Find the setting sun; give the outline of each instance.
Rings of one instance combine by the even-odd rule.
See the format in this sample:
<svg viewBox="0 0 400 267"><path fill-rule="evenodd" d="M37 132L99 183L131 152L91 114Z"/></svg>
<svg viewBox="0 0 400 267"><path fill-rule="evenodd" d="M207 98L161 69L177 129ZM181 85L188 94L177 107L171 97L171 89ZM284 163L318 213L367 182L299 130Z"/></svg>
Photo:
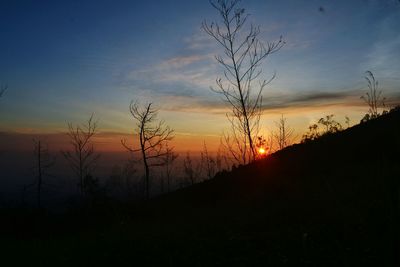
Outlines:
<svg viewBox="0 0 400 267"><path fill-rule="evenodd" d="M261 156L262 155L266 154L266 150L263 148L259 148L258 152Z"/></svg>

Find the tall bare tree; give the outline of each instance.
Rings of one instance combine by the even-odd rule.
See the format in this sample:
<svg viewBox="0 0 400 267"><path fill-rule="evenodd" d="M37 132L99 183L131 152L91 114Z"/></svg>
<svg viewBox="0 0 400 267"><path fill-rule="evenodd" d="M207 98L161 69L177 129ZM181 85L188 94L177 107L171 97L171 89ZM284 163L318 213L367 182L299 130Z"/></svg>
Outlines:
<svg viewBox="0 0 400 267"><path fill-rule="evenodd" d="M217 11L221 19L221 23L215 22L209 23L205 20L202 24L203 30L215 40L222 48L224 52L224 56L216 55L216 61L224 68L224 81L221 77L216 79L217 87L211 89L222 95L223 99L232 107L231 112L226 115L231 125L231 131L228 137L226 135L224 141L228 150L230 150L233 157L238 163L246 164L251 161L255 160L257 154L254 139L258 136L260 115L262 114L262 96L265 86L274 79L275 74L268 80L260 79L261 70L260 65L268 56L280 50L284 44L282 37L277 42L268 42L265 44L259 40L260 28L252 25L246 28L245 26L249 15L245 13L245 9L238 6L240 0L213 0L209 2ZM255 84L256 80L260 83Z"/></svg>
<svg viewBox="0 0 400 267"><path fill-rule="evenodd" d="M295 130L287 125L287 121L282 114L280 120L276 122L275 123L277 128L277 132L275 132L273 136L274 136L275 142L280 150L292 144L294 136L293 137L294 131Z"/></svg>
<svg viewBox="0 0 400 267"><path fill-rule="evenodd" d="M54 165L55 161L55 159L50 156L47 146L43 144L40 140L34 140L34 152L36 160L34 169L35 171L36 180L34 184L36 186L37 190L37 204L38 208L41 208L41 204L42 188L44 184L44 177L50 175L48 172L49 168L50 168Z"/></svg>
<svg viewBox="0 0 400 267"><path fill-rule="evenodd" d="M79 180L79 188L83 197L86 193L86 179L92 179L91 173L93 170L93 168L100 155L95 152L93 142L93 138L97 132L97 122L94 121L92 114L88 121L84 124L80 126L78 125L74 127L72 123L68 123L68 135L70 139L70 143L72 147L72 151L62 151L62 153L69 163L72 169L77 176Z"/></svg>
<svg viewBox="0 0 400 267"><path fill-rule="evenodd" d="M184 173L186 177L184 178L192 185L194 185L200 177L203 170L203 161L198 159L197 164L193 161L189 151L188 151L184 160L183 161L183 167Z"/></svg>
<svg viewBox="0 0 400 267"><path fill-rule="evenodd" d="M202 166L204 166L205 173L205 177L208 179L212 179L215 175L217 171L217 163L215 158L211 156L204 141L203 146L203 150L201 153L201 158Z"/></svg>
<svg viewBox="0 0 400 267"><path fill-rule="evenodd" d="M145 188L146 198L149 199L150 195L150 166L163 166L163 159L168 153L167 146L167 142L173 139L173 131L169 126L165 126L164 121L157 118L158 110L152 107L152 102L142 106L137 102L132 101L130 104L129 109L132 116L136 122L136 128L139 139L139 148L135 149L126 144L126 140L121 140L122 145L129 151L132 153L140 153L144 169L145 177Z"/></svg>
<svg viewBox="0 0 400 267"><path fill-rule="evenodd" d="M174 166L175 161L178 157L178 153L177 155L173 150L173 148L168 146L168 143L166 143L166 154L163 158L162 162L165 168L165 173L167 181L167 191L169 194L170 190L171 176Z"/></svg>

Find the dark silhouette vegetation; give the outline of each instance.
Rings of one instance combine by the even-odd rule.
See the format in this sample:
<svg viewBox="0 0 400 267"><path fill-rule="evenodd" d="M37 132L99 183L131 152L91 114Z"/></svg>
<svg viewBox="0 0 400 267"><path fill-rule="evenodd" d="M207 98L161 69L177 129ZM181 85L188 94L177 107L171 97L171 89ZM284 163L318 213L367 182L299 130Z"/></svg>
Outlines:
<svg viewBox="0 0 400 267"><path fill-rule="evenodd" d="M331 114L326 116L319 119L318 122L313 124L309 126L308 131L304 134L302 138L302 142L305 142L317 139L324 135L327 135L339 132L339 131L343 130L343 128L341 124L334 119L334 116L335 115ZM346 116L346 124L348 120Z"/></svg>
<svg viewBox="0 0 400 267"><path fill-rule="evenodd" d="M76 265L109 266L131 265L150 266L373 266L398 266L399 214L400 111L398 108L367 122L299 144L287 147L267 157L244 166L234 167L231 172L224 171L217 173L214 178L178 191L160 196L147 201L121 202L101 197L90 206L77 207L73 206L65 213L56 215L42 211L2 210L0 223L2 260L5 266L17 265L68 266ZM188 171L189 180L195 175ZM187 169L193 169L190 165L187 159Z"/></svg>
<svg viewBox="0 0 400 267"><path fill-rule="evenodd" d="M369 109L367 114L362 118L361 122L365 122L371 119L374 119L378 117L383 114L387 113L387 110L385 110L385 104L386 98L382 96L382 90L379 90L379 84L374 75L371 71L366 71L366 75L365 78L367 82L368 87L368 91L362 96L361 97L365 102L368 106Z"/></svg>

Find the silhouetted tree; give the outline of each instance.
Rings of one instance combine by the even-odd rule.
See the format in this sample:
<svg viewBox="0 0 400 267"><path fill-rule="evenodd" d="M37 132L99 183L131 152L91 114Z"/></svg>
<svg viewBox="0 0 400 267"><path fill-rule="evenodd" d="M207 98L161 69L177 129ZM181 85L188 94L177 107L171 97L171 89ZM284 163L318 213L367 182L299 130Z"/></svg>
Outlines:
<svg viewBox="0 0 400 267"><path fill-rule="evenodd" d="M368 113L364 118L363 120L367 120L376 118L380 115L379 110L380 107L384 108L385 104L384 103L385 99L382 95L382 91L378 89L378 82L371 71L366 71L366 75L365 78L367 82L369 91L365 93L366 94L360 97L365 101L369 108Z"/></svg>
<svg viewBox="0 0 400 267"><path fill-rule="evenodd" d="M173 150L173 148L170 148L167 143L166 146L166 154L163 158L162 162L165 168L165 173L167 181L167 192L170 192L171 175L172 173L175 161L178 157L178 153L177 155Z"/></svg>
<svg viewBox="0 0 400 267"><path fill-rule="evenodd" d="M282 114L281 117L278 122L275 122L277 128L277 132L273 135L276 143L279 149L280 150L292 144L294 136L293 137L294 131L294 129L287 126L287 123L286 118L284 118Z"/></svg>
<svg viewBox="0 0 400 267"><path fill-rule="evenodd" d="M54 165L55 161L55 159L50 157L50 155L47 146L42 144L43 143L39 140L34 140L34 152L36 160L34 169L35 171L36 180L34 183L35 187L36 185L37 193L37 204L38 208L41 208L41 204L42 188L44 184L44 177L49 175L48 170Z"/></svg>
<svg viewBox="0 0 400 267"><path fill-rule="evenodd" d="M189 152L187 152L186 156L183 162L184 172L186 176L186 177L191 183L192 186L195 182L195 178L193 165L191 157Z"/></svg>
<svg viewBox="0 0 400 267"><path fill-rule="evenodd" d="M305 142L310 140L314 140L326 134L332 134L340 131L343 129L341 124L332 118L335 116L332 114L319 119L318 123L310 125L309 128L308 132L304 134L302 138L302 142ZM323 126L323 130L320 129L319 125Z"/></svg>
<svg viewBox="0 0 400 267"><path fill-rule="evenodd" d="M97 131L97 123L93 119L93 113L87 122L81 126L74 127L72 123L68 123L68 134L72 148L72 151L62 151L62 153L66 159L69 163L73 171L79 180L79 188L82 196L85 196L86 190L86 179L92 177L91 172L94 166L100 155L95 153L93 144L92 140Z"/></svg>
<svg viewBox="0 0 400 267"><path fill-rule="evenodd" d="M216 173L216 169L217 165L216 159L210 155L205 142L203 144L203 149L201 153L201 158L202 166L204 166L205 173L205 177L208 179L209 179L213 178Z"/></svg>
<svg viewBox="0 0 400 267"><path fill-rule="evenodd" d="M318 124L313 124L308 127L308 132L305 133L302 138L302 142L305 142L310 140L314 140L320 137L321 135L319 131L319 127Z"/></svg>
<svg viewBox="0 0 400 267"><path fill-rule="evenodd" d="M216 171L219 172L223 171L226 167L226 161L223 150L220 146L217 151L217 153L215 159L216 167Z"/></svg>
<svg viewBox="0 0 400 267"><path fill-rule="evenodd" d="M202 163L203 163L201 159L196 165L193 161L191 157L190 152L188 152L187 151L186 156L183 162L184 173L186 178L192 186L193 185L197 182L197 181L201 174L203 168Z"/></svg>
<svg viewBox="0 0 400 267"><path fill-rule="evenodd" d="M334 115L332 114L319 119L318 123L324 126L325 128L324 134L330 133L334 133L339 131L342 130L342 127L340 123L333 119Z"/></svg>
<svg viewBox="0 0 400 267"><path fill-rule="evenodd" d="M227 116L231 126L231 131L224 139L224 143L236 161L243 164L253 161L256 157L256 152L254 140L258 135L259 127L259 122L262 111L261 107L263 90L268 83L275 77L275 73L269 80L258 80L261 73L260 65L265 58L275 52L281 49L284 44L282 37L276 42L270 42L265 45L259 40L260 28L252 25L246 30L245 25L249 15L245 13L245 9L238 7L239 0L218 0L209 2L217 10L222 20L222 24L215 22L209 23L205 21L202 24L203 30L214 39L222 48L224 52L224 56L215 56L217 62L223 67L225 80L221 78L216 78L217 88L212 88L213 91L221 94L226 102L231 106L232 110ZM257 80L261 82L256 86L254 84Z"/></svg>
<svg viewBox="0 0 400 267"><path fill-rule="evenodd" d="M132 116L136 121L137 132L139 139L139 148L135 149L132 148L127 145L126 140L121 140L122 145L129 151L132 153L140 152L144 169L145 177L145 188L146 198L149 199L150 195L150 166L163 166L163 159L168 153L166 145L168 141L173 140L173 130L164 125L164 121L157 118L158 110L153 108L151 102L141 107L138 102L130 102L130 112Z"/></svg>

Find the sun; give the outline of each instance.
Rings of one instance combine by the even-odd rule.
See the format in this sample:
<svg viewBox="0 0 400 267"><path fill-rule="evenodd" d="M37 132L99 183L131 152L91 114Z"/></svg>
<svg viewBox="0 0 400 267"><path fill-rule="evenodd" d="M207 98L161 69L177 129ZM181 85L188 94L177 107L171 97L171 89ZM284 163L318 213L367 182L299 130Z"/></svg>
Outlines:
<svg viewBox="0 0 400 267"><path fill-rule="evenodd" d="M261 149L260 147L258 151L260 155L262 155L266 154L266 150L265 149L261 147Z"/></svg>

